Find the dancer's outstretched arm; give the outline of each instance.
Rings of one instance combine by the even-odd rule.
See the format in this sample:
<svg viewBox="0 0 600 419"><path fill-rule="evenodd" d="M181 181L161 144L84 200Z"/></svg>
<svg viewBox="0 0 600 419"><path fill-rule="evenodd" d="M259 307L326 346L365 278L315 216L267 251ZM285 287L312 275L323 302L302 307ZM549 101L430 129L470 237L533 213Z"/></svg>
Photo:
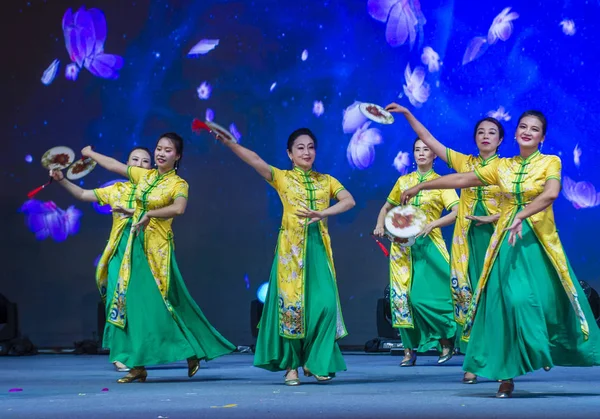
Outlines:
<svg viewBox="0 0 600 419"><path fill-rule="evenodd" d="M58 170L51 170L50 175L55 181L63 187L74 197L79 200L86 202L98 202L97 198L93 191L84 189L74 184L64 177L63 173Z"/></svg>
<svg viewBox="0 0 600 419"><path fill-rule="evenodd" d="M81 152L83 156L91 158L104 168L110 171L118 174L125 177L129 178L127 171L127 165L115 159L96 152L92 150L91 146L86 146Z"/></svg>
<svg viewBox="0 0 600 419"><path fill-rule="evenodd" d="M447 158L446 146L436 139L421 122L417 120L415 116L406 108L395 103L391 103L384 108L390 112L402 114L407 120L418 137L427 146L441 159L445 162L447 162L448 156Z"/></svg>
<svg viewBox="0 0 600 419"><path fill-rule="evenodd" d="M240 144L229 141L223 141L224 144L230 149L242 160L253 168L264 178L268 181L272 181L272 174L270 165L265 162L258 154L253 151L246 148Z"/></svg>

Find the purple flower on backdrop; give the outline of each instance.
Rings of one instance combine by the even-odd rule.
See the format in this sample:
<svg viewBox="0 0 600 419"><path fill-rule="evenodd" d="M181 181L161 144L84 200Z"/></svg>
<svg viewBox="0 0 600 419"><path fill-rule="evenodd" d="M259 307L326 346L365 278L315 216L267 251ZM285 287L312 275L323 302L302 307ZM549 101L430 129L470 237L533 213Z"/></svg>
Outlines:
<svg viewBox="0 0 600 419"><path fill-rule="evenodd" d="M421 56L421 60L424 65L428 66L428 72L436 72L440 70L439 54L434 50L430 47L425 47Z"/></svg>
<svg viewBox="0 0 600 419"><path fill-rule="evenodd" d="M73 81L77 80L79 72L79 69L75 63L70 63L72 64L67 65L65 69L65 78L66 78Z"/></svg>
<svg viewBox="0 0 600 419"><path fill-rule="evenodd" d="M212 39L203 39L196 44L188 53L188 57L193 58L206 54L215 48L219 44L219 40L215 39L211 40Z"/></svg>
<svg viewBox="0 0 600 419"><path fill-rule="evenodd" d="M416 67L414 71L411 72L410 66L408 63L405 72L406 85L403 86L404 92L407 96L411 104L416 107L421 107L428 99L430 92L430 85L424 81L425 77L425 71L423 67Z"/></svg>
<svg viewBox="0 0 600 419"><path fill-rule="evenodd" d="M480 57L487 50L488 46L487 39L484 37L479 36L471 39L467 47L463 56L462 65L464 65Z"/></svg>
<svg viewBox="0 0 600 419"><path fill-rule="evenodd" d="M112 213L110 205L101 205L96 202L93 202L92 205L95 211L101 214L105 215L110 214ZM125 179L115 179L117 180L112 180L101 185L99 188L104 188L112 185L119 182L123 182L124 183L129 181Z"/></svg>
<svg viewBox="0 0 600 419"><path fill-rule="evenodd" d="M506 42L511 35L513 30L513 26L512 21L517 19L519 16L519 14L515 12L510 12L511 8L509 7L503 10L500 14L495 17L489 29L488 34L487 42L491 45L495 43L499 39Z"/></svg>
<svg viewBox="0 0 600 419"><path fill-rule="evenodd" d="M573 160L576 167L579 167L580 165L580 158L582 154L582 151L578 144L577 143L573 151Z"/></svg>
<svg viewBox="0 0 600 419"><path fill-rule="evenodd" d="M197 88L197 92L199 99L204 100L205 100L209 99L212 91L212 86L205 81Z"/></svg>
<svg viewBox="0 0 600 419"><path fill-rule="evenodd" d="M315 116L320 117L324 112L324 106L322 102L320 101L315 101L313 104L313 111L312 111Z"/></svg>
<svg viewBox="0 0 600 419"><path fill-rule="evenodd" d="M494 118L499 121L508 121L512 118L511 117L508 112L507 113L503 106L500 106L497 110L493 111L489 111L487 114L488 117L490 117Z"/></svg>
<svg viewBox="0 0 600 419"><path fill-rule="evenodd" d="M369 128L371 121L367 122L355 132L351 139L347 149L347 158L351 167L361 170L363 170L371 166L375 157L375 150L374 146L383 143L380 131L374 128Z"/></svg>
<svg viewBox="0 0 600 419"><path fill-rule="evenodd" d="M426 20L421 10L420 3L418 0L368 0L367 6L369 15L375 19L382 22L387 22L386 31L386 40L393 48L402 45L409 39L411 48L416 40L417 32L421 33Z"/></svg>
<svg viewBox="0 0 600 419"><path fill-rule="evenodd" d="M576 32L576 29L574 21L565 19L566 20L561 21L559 25L562 27L563 33L569 36L573 36Z"/></svg>
<svg viewBox="0 0 600 419"><path fill-rule="evenodd" d="M368 120L362 113L359 108L361 102L355 101L354 103L346 108L343 113L343 118L342 125L344 133L353 133L361 127Z"/></svg>
<svg viewBox="0 0 600 419"><path fill-rule="evenodd" d="M410 158L408 153L400 151L394 160L393 165L399 173L400 172L404 176L407 172L410 165Z"/></svg>
<svg viewBox="0 0 600 419"><path fill-rule="evenodd" d="M107 35L107 26L105 17L102 11L94 8L86 10L83 6L74 14L70 8L64 13L62 24L65 40L65 45L71 60L76 67L77 71L73 70L73 65L67 66L66 77L71 80L75 80L80 69L84 67L95 76L107 79L118 79L120 70L125 62L121 56L104 53L104 45Z"/></svg>
<svg viewBox="0 0 600 419"><path fill-rule="evenodd" d="M596 207L596 206L600 205L600 193L597 193L593 184L585 181L579 182L574 181L567 176L565 176L563 182L563 187L562 191L565 198L571 202L576 209Z"/></svg>
<svg viewBox="0 0 600 419"><path fill-rule="evenodd" d="M520 16L515 12L510 12L511 8L509 7L503 10L500 14L495 17L488 31L487 37L478 36L471 39L464 54L462 64L464 65L480 57L487 49L490 45L494 44L498 40L506 41L512 35L513 27L512 21L517 19Z"/></svg>
<svg viewBox="0 0 600 419"><path fill-rule="evenodd" d="M37 240L43 240L49 237L57 242L61 242L67 239L68 236L76 234L79 230L80 223L79 222L82 212L71 205L66 211L59 208L52 201L44 202L36 200L27 200L20 209L20 212L24 213L26 217L26 225L35 235Z"/></svg>
<svg viewBox="0 0 600 419"><path fill-rule="evenodd" d="M61 62L57 59L56 58L44 72L42 76L41 80L44 85L48 85L51 84L55 77L59 69L60 63Z"/></svg>
<svg viewBox="0 0 600 419"><path fill-rule="evenodd" d="M25 161L28 163L32 163L33 159L34 158L30 155L26 155L25 157Z"/></svg>
<svg viewBox="0 0 600 419"><path fill-rule="evenodd" d="M211 122L214 120L214 112L212 109L208 108L207 108L205 116L205 120Z"/></svg>
<svg viewBox="0 0 600 419"><path fill-rule="evenodd" d="M231 125L230 123L229 129L230 133L235 137L238 142L241 140L242 136L241 134L234 123L232 123Z"/></svg>

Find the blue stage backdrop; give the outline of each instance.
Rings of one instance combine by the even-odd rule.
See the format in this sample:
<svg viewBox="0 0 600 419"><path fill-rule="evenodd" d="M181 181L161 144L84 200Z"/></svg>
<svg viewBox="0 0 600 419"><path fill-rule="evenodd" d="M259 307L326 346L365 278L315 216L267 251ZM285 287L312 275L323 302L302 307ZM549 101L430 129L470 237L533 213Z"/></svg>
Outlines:
<svg viewBox="0 0 600 419"><path fill-rule="evenodd" d="M488 114L499 118L508 132L499 150L503 157L518 152L513 136L519 114L528 109L542 110L550 120L543 152L560 155L563 165L563 192L554 205L563 243L578 276L599 287L600 258L598 254L600 187L598 175L600 110L597 46L600 42L600 3L596 0L545 0L517 2L456 0L191 1L70 1L14 0L3 5L1 30L4 44L2 127L5 139L2 196L3 247L1 292L20 305L22 330L38 345L70 345L74 340L93 337L99 296L94 283L94 265L106 242L111 222L106 209L75 201L60 187L52 184L28 203L26 193L48 179L39 159L51 146L66 145L78 152L86 144L122 160L135 144L152 148L161 133L174 130L186 138L181 174L190 184L189 210L174 222L177 261L192 294L212 323L229 339L238 344L251 344L249 304L269 275L282 209L277 195L260 177L209 136L191 134L192 118L210 119L232 130L239 140L277 168L290 167L285 150L288 133L299 127L310 127L319 139L316 169L336 176L357 199L355 210L329 220L341 299L350 335L341 342L356 345L376 336L375 308L388 280L387 260L369 236L380 208L399 174L414 170L411 150L414 134L401 116L390 126L365 123L356 112L356 102L400 103L408 107L444 144L465 153L474 153L473 123ZM118 178L99 167L80 183L92 189ZM438 160L434 170L444 175L450 171Z"/></svg>

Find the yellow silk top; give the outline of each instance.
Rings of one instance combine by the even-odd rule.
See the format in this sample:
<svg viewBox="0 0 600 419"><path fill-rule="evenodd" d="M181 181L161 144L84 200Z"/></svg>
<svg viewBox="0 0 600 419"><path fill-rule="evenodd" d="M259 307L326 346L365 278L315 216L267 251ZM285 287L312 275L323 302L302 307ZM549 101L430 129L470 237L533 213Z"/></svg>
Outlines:
<svg viewBox="0 0 600 419"><path fill-rule="evenodd" d="M392 242L390 256L390 291L392 319L392 326L398 328L414 328L413 317L410 305L410 291L412 283L412 259L410 247L404 247ZM459 198L455 190L424 190L419 192L410 200L410 204L423 210L427 217L427 224L440 218L444 209L449 210L459 203ZM418 184L441 177L431 169L425 174L420 174L417 170L399 178L386 200L394 206L399 206L402 192ZM435 228L428 235L447 262L450 258L439 228ZM420 238L416 240L423 240L428 238Z"/></svg>
<svg viewBox="0 0 600 419"><path fill-rule="evenodd" d="M112 227L107 244L99 260L96 271L96 282L101 295L102 301L106 302L107 283L108 273L108 265L116 250L124 229L128 222L129 218L117 212L112 212ZM93 190L99 205L109 205L112 207L120 206L124 208L134 208L135 202L135 195L136 185L129 182L118 182L109 186Z"/></svg>
<svg viewBox="0 0 600 419"><path fill-rule="evenodd" d="M330 206L331 199L335 198L344 188L338 180L331 176L313 171L306 172L296 166L293 170L281 170L271 166L272 180L268 183L277 191L283 206L283 216L277 246L277 283L279 307L279 334L284 337L294 339L303 339L305 335L305 297L306 253L308 226L306 218L301 218L296 215L297 211L306 208L318 211L324 210ZM318 226L327 254L328 263L332 276L335 281L335 274L330 239L327 226L327 219L318 222ZM336 338L339 339L347 334L343 320L338 296L337 308Z"/></svg>
<svg viewBox="0 0 600 419"><path fill-rule="evenodd" d="M537 151L526 159L519 156L499 159L498 165L475 169L475 173L485 185L495 184L499 186L504 196L501 208L501 215L487 251L482 275L472 299L463 332L463 340L468 341L481 294L485 289L489 275L501 245L506 235L505 229L511 225L516 214L543 192L547 180L554 179L561 180L561 161L558 156L550 155L544 155ZM580 321L580 326L586 340L589 335L589 326L581 308L576 290L569 272L566 257L556 229L552 204L544 210L532 215L524 221L530 225L557 273L564 289Z"/></svg>
<svg viewBox="0 0 600 419"><path fill-rule="evenodd" d="M454 311L455 319L459 324L464 325L472 295L472 282L468 275L469 251L468 234L472 221L464 217L474 214L477 204L481 202L487 215L497 214L500 210L502 195L498 186L493 185L461 189L460 200L451 248L451 285L452 295L455 307ZM461 154L447 147L446 151L448 166L459 173L472 172L478 168L497 164L499 155L495 154L487 159L477 156Z"/></svg>
<svg viewBox="0 0 600 419"><path fill-rule="evenodd" d="M178 176L174 170L161 175L155 168L150 170L137 167L128 167L128 175L131 183L137 185L135 195L136 204L133 222L137 222L149 210L162 208L173 204L174 200L179 197L188 198L188 183ZM171 305L167 298L170 282L171 257L173 248L173 233L171 227L173 219L151 218L143 234L143 248L151 271L168 309L172 311ZM131 253L134 236L132 233L129 238L118 276L115 293L112 297L112 301L107 321L119 327L124 328L126 323L126 293L131 274Z"/></svg>

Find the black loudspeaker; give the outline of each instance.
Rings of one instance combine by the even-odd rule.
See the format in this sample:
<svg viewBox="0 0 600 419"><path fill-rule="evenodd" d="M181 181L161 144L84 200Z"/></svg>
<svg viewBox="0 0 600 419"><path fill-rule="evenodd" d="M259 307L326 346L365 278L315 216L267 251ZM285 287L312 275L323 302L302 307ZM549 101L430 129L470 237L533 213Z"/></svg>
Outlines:
<svg viewBox="0 0 600 419"><path fill-rule="evenodd" d="M257 338L258 334L258 325L260 321L263 312L264 304L258 300L252 300L250 308L250 321L251 333L254 338Z"/></svg>
<svg viewBox="0 0 600 419"><path fill-rule="evenodd" d="M376 319L377 330L378 336L390 339L398 339L399 335L397 330L391 326L391 312L389 299L382 298L377 300Z"/></svg>
<svg viewBox="0 0 600 419"><path fill-rule="evenodd" d="M28 338L24 336L25 337L19 337L12 339L9 343L10 348L9 355L17 356L34 355L38 353L36 348L33 344Z"/></svg>
<svg viewBox="0 0 600 419"><path fill-rule="evenodd" d="M0 294L0 342L9 341L18 337L19 333L18 320L18 308L17 304L10 302L7 298Z"/></svg>
<svg viewBox="0 0 600 419"><path fill-rule="evenodd" d="M378 337L370 340L365 343L364 352L389 352L393 355L397 355L394 353L398 351L402 352L403 346L399 338L393 339Z"/></svg>
<svg viewBox="0 0 600 419"><path fill-rule="evenodd" d="M585 281L579 279L579 282L589 303L594 317L599 327L600 325L600 296L598 292L594 289Z"/></svg>

